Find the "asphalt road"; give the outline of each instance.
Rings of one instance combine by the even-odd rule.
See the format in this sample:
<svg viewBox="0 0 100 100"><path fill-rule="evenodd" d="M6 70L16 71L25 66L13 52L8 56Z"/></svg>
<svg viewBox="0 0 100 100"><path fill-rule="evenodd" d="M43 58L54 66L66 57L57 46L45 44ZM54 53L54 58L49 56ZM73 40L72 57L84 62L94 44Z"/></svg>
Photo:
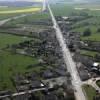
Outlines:
<svg viewBox="0 0 100 100"><path fill-rule="evenodd" d="M54 29L56 30L56 36L60 45L60 46L62 50L63 55L65 62L66 66L72 77L72 83L75 90L75 94L76 100L87 100L82 90L82 86L81 88L82 84L82 83L78 74L78 72L76 66L76 65L73 60L70 52L64 40L65 40L63 36L59 26L58 25L53 13L48 3L48 7L52 20L52 21L54 25Z"/></svg>

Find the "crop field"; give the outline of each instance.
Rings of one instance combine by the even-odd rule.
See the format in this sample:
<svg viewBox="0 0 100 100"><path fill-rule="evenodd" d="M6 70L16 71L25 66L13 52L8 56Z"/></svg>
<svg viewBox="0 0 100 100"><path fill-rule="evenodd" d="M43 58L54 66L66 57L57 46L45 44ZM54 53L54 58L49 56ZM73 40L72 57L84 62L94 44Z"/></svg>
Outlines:
<svg viewBox="0 0 100 100"><path fill-rule="evenodd" d="M20 10L27 9L34 8L34 6L32 7L33 6L29 6L25 7L0 7L0 12L3 11L9 11L16 10ZM37 6L37 8L38 8L38 7Z"/></svg>
<svg viewBox="0 0 100 100"><path fill-rule="evenodd" d="M5 11L4 9L4 11L0 11L0 14L7 14L18 13L22 13L33 12L38 11L42 8L26 8L28 9L24 8L26 9L13 10L9 10Z"/></svg>
<svg viewBox="0 0 100 100"><path fill-rule="evenodd" d="M3 8L4 7L0 8L0 20L1 20L12 17L17 16L21 14L26 14L39 11L41 10L41 7L15 7Z"/></svg>

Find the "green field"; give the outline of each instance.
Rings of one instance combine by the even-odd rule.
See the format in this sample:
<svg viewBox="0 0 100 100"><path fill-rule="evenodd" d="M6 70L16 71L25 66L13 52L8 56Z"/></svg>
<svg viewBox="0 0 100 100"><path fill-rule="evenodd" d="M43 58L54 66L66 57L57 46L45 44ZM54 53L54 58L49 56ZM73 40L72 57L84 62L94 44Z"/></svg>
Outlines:
<svg viewBox="0 0 100 100"><path fill-rule="evenodd" d="M0 14L6 14L4 15L9 14L11 14L16 13L14 14L19 13L25 13L29 12L27 13L31 12L29 13L39 11L42 9L40 8L26 8L28 9L24 8L23 9L13 10L1 11L0 10Z"/></svg>
<svg viewBox="0 0 100 100"><path fill-rule="evenodd" d="M55 4L51 5L52 11L53 9L54 14L59 16L60 15L65 16L69 16L73 14L74 12L74 15L79 15L85 12L86 13L90 14L88 15L96 16L100 16L100 10L88 10L87 8L99 9L100 9L100 6L99 5L95 5L87 4L88 5L82 4L66 4L68 3L63 4L57 3L59 4ZM86 9L81 10L77 10L74 8L86 8Z"/></svg>
<svg viewBox="0 0 100 100"><path fill-rule="evenodd" d="M15 75L19 73L22 73L20 74L27 72L32 71L32 69L28 70L27 67L27 66L31 64L35 64L39 62L38 61L36 58L33 58L21 55L15 54L9 53L11 52L0 51L0 90L4 89L2 90L9 89L14 90L14 88L10 79L11 78Z"/></svg>
<svg viewBox="0 0 100 100"><path fill-rule="evenodd" d="M73 6L74 5L62 4L53 4L52 6L51 4L51 8L53 11L55 16L61 16L59 15L64 16L68 16L74 11Z"/></svg>
<svg viewBox="0 0 100 100"><path fill-rule="evenodd" d="M13 76L18 73L20 73L24 74L26 72L31 72L33 71L38 72L40 71L42 66L38 66L33 68L27 69L28 64L29 65L33 65L38 63L38 58L30 57L22 55L16 54L14 54L8 51L4 51L0 50L0 70L1 68L0 73L0 90L3 90L10 89L14 91L15 89L15 88L12 83L10 79ZM0 33L0 49L4 48L8 45L16 44L22 42L26 40L29 40L33 38L26 38L14 35L8 34ZM40 12L42 13L38 13L28 16L26 16L26 17L15 20L12 19L12 21L7 23L7 25L11 25L14 26L14 25L23 23L23 25L28 23L32 21L35 21L39 19L39 20L41 19L45 19L49 18L49 16L48 12ZM9 15L11 14L7 14L7 16L3 17L5 18L12 16L18 15L16 14L12 15L14 14ZM2 17L0 17L0 19L4 19L2 18L4 15L1 15Z"/></svg>
<svg viewBox="0 0 100 100"><path fill-rule="evenodd" d="M85 29L89 28L91 30L92 34L89 36L81 36L81 39L84 40L96 41L100 41L100 33L98 32L97 31L97 27L95 26L89 26L87 27L81 27L73 29L72 31L77 32L82 32L82 34L85 30Z"/></svg>
<svg viewBox="0 0 100 100"><path fill-rule="evenodd" d="M14 90L14 88L10 79L13 75L13 74L20 73L24 73L30 71L32 71L32 69L34 70L38 70L38 68L34 69L35 68L29 69L26 68L26 67L31 64L35 64L38 63L38 59L36 58L32 58L30 57L17 54L14 54L10 52L6 51L4 51L0 50L0 90L5 89L9 89ZM18 43L26 40L30 40L30 38L25 38L13 35L5 34L0 34L0 48L7 47L5 46L9 44L9 45Z"/></svg>
<svg viewBox="0 0 100 100"><path fill-rule="evenodd" d="M91 31L93 33L89 36L81 36L81 39L84 40L98 41L100 41L100 32L97 32L97 28L98 30L99 26L93 26L90 25L86 26L81 27L83 26L81 26L76 28L70 31L79 32L83 33L88 27Z"/></svg>
<svg viewBox="0 0 100 100"><path fill-rule="evenodd" d="M82 34L88 27L90 29L92 34L89 36L81 36L81 39L84 40L98 41L100 41L100 32L97 31L100 27L99 28L100 23L99 19L100 21L100 17L95 17L93 16L91 17L81 21L79 21L72 25L73 29L71 31L77 32L81 32Z"/></svg>
<svg viewBox="0 0 100 100"><path fill-rule="evenodd" d="M98 55L98 52L97 52L84 50L82 50L79 52L83 55L95 57L97 53Z"/></svg>
<svg viewBox="0 0 100 100"><path fill-rule="evenodd" d="M81 37L82 40L86 40L95 41L100 41L100 34L92 34L91 36L85 37Z"/></svg>
<svg viewBox="0 0 100 100"><path fill-rule="evenodd" d="M87 27L88 28L90 29L92 33L91 36L86 36L88 37L81 36L81 39L84 40L96 41L100 41L100 32L97 32L98 27L99 29L100 23L100 10L88 10L92 8L93 9L100 9L100 5L96 4L79 4L72 6L75 8L85 8L87 9L79 10L74 11L77 12L77 11L80 12L84 12L91 16L91 17L81 21L76 22L72 27L73 27L72 31L77 32L82 32L83 33Z"/></svg>
<svg viewBox="0 0 100 100"><path fill-rule="evenodd" d="M75 4L73 7L75 8L73 9L78 8L85 8L82 10L77 10L75 11L80 11L80 12L84 11L88 13L89 15L96 16L100 16L100 5L98 4L93 4L89 3L91 4Z"/></svg>
<svg viewBox="0 0 100 100"><path fill-rule="evenodd" d="M39 12L41 13L36 13L29 16L26 16L22 18L14 20L11 21L6 23L6 25L12 25L13 22L13 26L15 23L15 25L18 24L22 24L20 23L25 24L27 24L33 21L34 22L35 21L44 20L50 18L49 14L48 13L48 12L43 13L45 12L43 12Z"/></svg>
<svg viewBox="0 0 100 100"><path fill-rule="evenodd" d="M41 7L39 6L35 7L0 7L0 20L1 20L12 17L21 15L22 14L28 14L34 12L40 11L41 9Z"/></svg>
<svg viewBox="0 0 100 100"><path fill-rule="evenodd" d="M7 46L8 45L16 44L22 42L26 40L30 40L31 38L26 37L28 38L26 38L18 36L8 34L0 33L0 48L3 48Z"/></svg>
<svg viewBox="0 0 100 100"><path fill-rule="evenodd" d="M84 8L89 9L93 8L94 9L100 9L100 5L98 4L76 4L75 7L80 8Z"/></svg>
<svg viewBox="0 0 100 100"><path fill-rule="evenodd" d="M0 7L0 11L9 11L16 10L20 10L32 8L31 6L26 6L28 7ZM34 8L34 7L33 6L33 8Z"/></svg>

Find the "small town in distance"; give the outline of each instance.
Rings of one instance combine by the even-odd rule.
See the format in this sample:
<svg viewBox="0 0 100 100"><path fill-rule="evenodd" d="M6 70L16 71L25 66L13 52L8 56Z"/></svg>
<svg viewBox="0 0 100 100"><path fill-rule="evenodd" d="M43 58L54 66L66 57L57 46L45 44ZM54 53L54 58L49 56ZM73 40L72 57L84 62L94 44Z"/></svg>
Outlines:
<svg viewBox="0 0 100 100"><path fill-rule="evenodd" d="M100 1L98 0L0 0L0 100L100 100Z"/></svg>

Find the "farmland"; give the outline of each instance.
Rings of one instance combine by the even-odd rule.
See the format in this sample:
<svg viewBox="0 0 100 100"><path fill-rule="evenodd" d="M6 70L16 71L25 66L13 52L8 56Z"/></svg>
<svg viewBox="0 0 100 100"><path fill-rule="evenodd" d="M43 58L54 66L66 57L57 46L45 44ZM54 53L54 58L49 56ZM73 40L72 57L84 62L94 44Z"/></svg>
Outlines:
<svg viewBox="0 0 100 100"><path fill-rule="evenodd" d="M26 40L30 40L32 38L26 38L18 36L7 34L0 33L0 48L3 48L7 46L5 45L10 45L22 42Z"/></svg>
<svg viewBox="0 0 100 100"><path fill-rule="evenodd" d="M0 33L0 69L2 69L0 72L0 90L8 89L15 90L15 89L11 81L11 77L15 74L19 74L19 73L23 74L27 72L35 71L39 71L41 69L40 66L37 68L27 69L28 64L29 65L33 65L38 63L38 58L26 56L25 55L15 54L9 51L10 50L3 50L5 51L1 50L9 45L17 44L24 41L34 39L30 38L25 38L21 36L19 36L8 34ZM98 20L100 20L100 18L99 14L97 14L96 13L100 12L98 11L91 11L84 9L86 10L76 10L73 8L77 6L75 5L68 5L68 3L66 7L66 4L55 4L50 6L52 7L55 16L77 16L82 14L85 13L93 17L90 17L81 21L78 21L72 25L72 30L69 31L79 32L83 33L86 28L88 28L91 30L92 34L89 36L83 37L85 36L81 36L81 40L99 41L100 41L100 32L97 32L97 31L99 27L100 23ZM40 11L42 9L40 8L32 8L28 7L24 8L14 8L14 10L11 6L9 9L5 8L0 8L0 19L3 19L8 18L14 16L16 16L20 14L23 14L35 12L37 12L38 13L36 13L29 16L24 17L19 19L13 20L13 19L5 24L6 27L11 26L9 27L13 27L15 26L20 27L24 26L25 30L27 28L28 24L32 23L31 24L32 30L34 30L36 26L37 29L43 27L47 28L45 27L47 26L34 25L34 22L37 21L42 21L46 19L50 19L50 17L48 11L48 10L44 12L38 12L36 11ZM86 89L87 96L89 96L89 100L93 100L92 99L95 94L95 90L93 88L86 86L84 86L85 91ZM93 51L81 50L81 54L88 56L90 56L94 57L94 56L99 53ZM98 15L96 17L95 14ZM91 93L88 92L91 91ZM78 6L80 7L79 4ZM0 31L2 30L1 28Z"/></svg>
<svg viewBox="0 0 100 100"><path fill-rule="evenodd" d="M40 11L41 9L41 7L11 7L5 8L1 7L0 10L0 20L1 20L12 17L21 15L22 14L28 14L34 12Z"/></svg>
<svg viewBox="0 0 100 100"><path fill-rule="evenodd" d="M25 68L30 64L34 64L38 62L36 58L33 58L25 56L21 55L23 56L16 54L15 55L9 52L1 51L0 52L0 61L1 65L0 63L0 69L3 69L1 70L0 71L0 90L5 89L9 89L14 90L14 88L10 79L13 75L18 73L22 73L25 74L23 73L30 71Z"/></svg>
<svg viewBox="0 0 100 100"><path fill-rule="evenodd" d="M42 68L38 66L38 68L34 67L30 69L27 69L27 66L31 65L38 64L38 58L34 57L26 56L27 55L15 54L13 53L9 50L8 49L4 50L2 50L8 46L8 45L10 46L29 40L34 40L34 38L30 38L23 36L18 36L10 34L10 32L8 35L8 32L4 33L0 32L0 60L1 58L0 63L0 69L3 69L0 72L0 90L8 90L6 89L14 91L16 90L12 83L11 79L13 75L16 76L14 75L19 73L24 74L26 74L24 73L34 71L38 71ZM1 20L7 18L20 15L21 14L26 14L26 13L28 14L36 11L36 12L40 10L42 8L36 8L32 7L34 8L29 7L23 8L16 8L15 6L14 11L12 7L8 8L10 9L4 8L0 9L1 10L0 13L0 18ZM40 13L36 13L27 17L26 15L26 17L15 20L11 20L13 21L7 23L6 25L9 26L9 25L12 26L23 23L22 27L23 25L24 27L26 23L27 24L33 20L38 19L43 19L48 18L48 14L46 13L42 13L42 12ZM1 27L0 30L3 30ZM20 27L20 25L17 26Z"/></svg>
<svg viewBox="0 0 100 100"><path fill-rule="evenodd" d="M23 13L32 12L39 11L41 9L39 8L29 8L27 9L14 10L10 10L4 11L0 11L0 14L6 14L19 13Z"/></svg>
<svg viewBox="0 0 100 100"><path fill-rule="evenodd" d="M76 22L75 25L74 23L72 27L74 28L70 31L79 32L83 33L88 27L91 31L91 35L89 36L83 37L85 36L81 36L81 39L84 40L98 41L100 41L100 32L98 31L100 23L99 19L100 21L100 16L96 14L92 13L91 14L92 14L91 16L89 10L88 13L86 10L86 13L83 9L84 13L85 13L89 15L90 17L84 20ZM98 11L98 13L99 13L99 12Z"/></svg>
<svg viewBox="0 0 100 100"><path fill-rule="evenodd" d="M94 57L99 53L97 52L84 50L82 50L80 51L82 55L90 56Z"/></svg>
<svg viewBox="0 0 100 100"><path fill-rule="evenodd" d="M32 38L26 38L25 40L25 38L13 35L5 34L0 34L0 50L1 48L0 53L0 69L3 69L1 70L0 71L0 90L5 89L10 89L14 90L14 88L10 79L11 76L16 73L16 74L19 73L25 73L26 71L28 72L29 70L26 70L27 65L34 64L38 63L38 60L35 58L28 57L23 55L16 54L10 53L12 52L2 50L2 48L6 47L8 44L10 45L18 43L26 40L30 40Z"/></svg>

